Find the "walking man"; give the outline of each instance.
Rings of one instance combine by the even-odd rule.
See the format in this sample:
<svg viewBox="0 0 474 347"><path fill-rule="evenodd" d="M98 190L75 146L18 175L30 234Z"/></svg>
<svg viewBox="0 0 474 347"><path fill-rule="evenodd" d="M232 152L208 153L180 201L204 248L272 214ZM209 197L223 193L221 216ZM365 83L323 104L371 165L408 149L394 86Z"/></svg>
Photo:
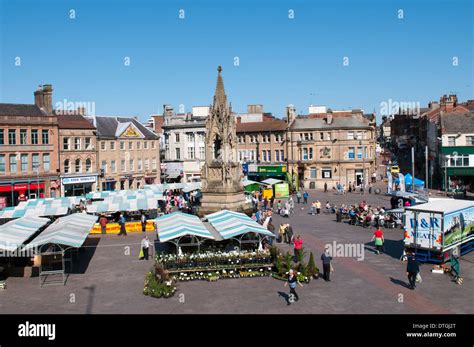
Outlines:
<svg viewBox="0 0 474 347"><path fill-rule="evenodd" d="M324 193L327 193L327 182L325 182L324 185Z"/></svg>
<svg viewBox="0 0 474 347"><path fill-rule="evenodd" d="M143 256L145 260L148 260L149 258L149 252L150 242L148 238L148 236L144 236L146 237L141 241L141 247L143 252Z"/></svg>
<svg viewBox="0 0 474 347"><path fill-rule="evenodd" d="M126 220L123 214L124 213L121 213L119 219L120 231L118 235L127 235L125 225Z"/></svg>
<svg viewBox="0 0 474 347"><path fill-rule="evenodd" d="M145 232L146 230L146 226L147 222L146 217L144 213L142 213L141 218L142 232Z"/></svg>
<svg viewBox="0 0 474 347"><path fill-rule="evenodd" d="M309 194L305 191L303 194L304 204L307 204L308 202L308 198Z"/></svg>
<svg viewBox="0 0 474 347"><path fill-rule="evenodd" d="M409 282L409 289L414 290L416 286L416 279L419 272L419 265L413 253L409 253L407 256L407 274Z"/></svg>
<svg viewBox="0 0 474 347"><path fill-rule="evenodd" d="M332 266L331 265L332 258L330 255L328 246L327 248L326 246L325 251L321 256L321 258L323 266L323 277L326 282L329 282L330 280L330 274Z"/></svg>
<svg viewBox="0 0 474 347"><path fill-rule="evenodd" d="M287 224L287 226L285 232L285 240L288 245L290 245L292 241L293 235L293 230L291 226L292 225Z"/></svg>
<svg viewBox="0 0 474 347"><path fill-rule="evenodd" d="M299 284L302 288L303 286L298 280L294 273L294 269L290 269L289 271L289 275L287 281L286 283L285 281L285 288L288 284L290 288L290 292L288 298L288 305L299 300L299 296L296 292L296 284Z"/></svg>
<svg viewBox="0 0 474 347"><path fill-rule="evenodd" d="M301 193L299 190L296 194L297 199L297 203L300 204L301 194Z"/></svg>

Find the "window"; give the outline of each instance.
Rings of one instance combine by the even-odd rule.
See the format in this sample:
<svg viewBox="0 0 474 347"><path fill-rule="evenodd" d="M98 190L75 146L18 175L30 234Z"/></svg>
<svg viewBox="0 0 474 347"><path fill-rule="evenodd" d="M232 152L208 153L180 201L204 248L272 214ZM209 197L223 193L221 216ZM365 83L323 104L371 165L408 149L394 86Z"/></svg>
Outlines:
<svg viewBox="0 0 474 347"><path fill-rule="evenodd" d="M143 169L142 164L142 160L140 160L142 159L138 160L138 164L136 165L138 165L137 169L139 170L137 171L142 171Z"/></svg>
<svg viewBox="0 0 474 347"><path fill-rule="evenodd" d="M76 159L75 164L75 172L77 173L81 173L82 171L82 164L80 159Z"/></svg>
<svg viewBox="0 0 474 347"><path fill-rule="evenodd" d="M458 167L468 167L469 165L469 156L467 155L460 155L458 156L454 156L449 158L449 166Z"/></svg>
<svg viewBox="0 0 474 347"><path fill-rule="evenodd" d="M354 132L350 131L351 132L347 132L347 139L350 140L354 140Z"/></svg>
<svg viewBox="0 0 474 347"><path fill-rule="evenodd" d="M317 176L317 172L316 168L312 167L310 169L310 177L311 179L315 179L317 178L316 174Z"/></svg>
<svg viewBox="0 0 474 347"><path fill-rule="evenodd" d="M92 148L92 144L91 139L90 137L86 137L85 140L85 149L87 150L91 150Z"/></svg>
<svg viewBox="0 0 474 347"><path fill-rule="evenodd" d="M330 179L332 176L332 172L331 168L322 168L321 172L322 174L322 179Z"/></svg>
<svg viewBox="0 0 474 347"><path fill-rule="evenodd" d="M448 136L448 146L456 146L456 137L452 136Z"/></svg>
<svg viewBox="0 0 474 347"><path fill-rule="evenodd" d="M149 170L149 159L145 159L145 170Z"/></svg>
<svg viewBox="0 0 474 347"><path fill-rule="evenodd" d="M137 142L137 150L141 150L141 142L139 142L141 141Z"/></svg>
<svg viewBox="0 0 474 347"><path fill-rule="evenodd" d="M320 134L320 140L324 140L324 134L322 131Z"/></svg>
<svg viewBox="0 0 474 347"><path fill-rule="evenodd" d="M20 144L22 145L26 145L27 143L27 129L20 129Z"/></svg>
<svg viewBox="0 0 474 347"><path fill-rule="evenodd" d="M309 148L309 160L312 160L313 158L313 148Z"/></svg>
<svg viewBox="0 0 474 347"><path fill-rule="evenodd" d="M112 140L109 144L110 150L115 150L115 142L113 141Z"/></svg>
<svg viewBox="0 0 474 347"><path fill-rule="evenodd" d="M87 173L91 172L92 165L91 160L92 159L88 158L86 160L86 172L89 172Z"/></svg>
<svg viewBox="0 0 474 347"><path fill-rule="evenodd" d="M362 159L362 152L363 148L361 147L357 147L357 159Z"/></svg>
<svg viewBox="0 0 474 347"><path fill-rule="evenodd" d="M279 156L280 151L279 150L275 150L275 161L277 162L281 161L280 154Z"/></svg>
<svg viewBox="0 0 474 347"><path fill-rule="evenodd" d="M133 150L133 143L134 142L130 141L129 140L128 145L129 150Z"/></svg>
<svg viewBox="0 0 474 347"><path fill-rule="evenodd" d="M10 173L17 173L17 160L16 155L10 155L9 160Z"/></svg>
<svg viewBox="0 0 474 347"><path fill-rule="evenodd" d="M327 133L326 134L326 140L330 141L331 139L331 133L329 132Z"/></svg>
<svg viewBox="0 0 474 347"><path fill-rule="evenodd" d="M305 160L308 160L308 150L307 148L303 148L303 158L301 159Z"/></svg>
<svg viewBox="0 0 474 347"><path fill-rule="evenodd" d="M100 147L101 145L101 150L105 151L106 147L106 142L105 141L101 141Z"/></svg>
<svg viewBox="0 0 474 347"><path fill-rule="evenodd" d="M267 154L266 156L267 151L265 150L263 150L262 153L262 161L266 162L267 160Z"/></svg>
<svg viewBox="0 0 474 347"><path fill-rule="evenodd" d="M362 140L362 132L357 132L356 139L358 140Z"/></svg>
<svg viewBox="0 0 474 347"><path fill-rule="evenodd" d="M186 134L187 138L187 141L190 142L194 142L194 134L192 133L188 133Z"/></svg>
<svg viewBox="0 0 474 347"><path fill-rule="evenodd" d="M157 163L156 159L152 159L152 169L155 170L157 169Z"/></svg>
<svg viewBox="0 0 474 347"><path fill-rule="evenodd" d="M0 157L0 173L5 173L6 171L5 155L1 154Z"/></svg>
<svg viewBox="0 0 474 347"><path fill-rule="evenodd" d="M81 148L81 138L76 137L75 139L74 137L74 149L76 150L80 150Z"/></svg>
<svg viewBox="0 0 474 347"><path fill-rule="evenodd" d="M42 130L42 144L44 145L49 144L49 131L47 130Z"/></svg>
<svg viewBox="0 0 474 347"><path fill-rule="evenodd" d="M179 133L175 133L175 142L178 143L180 142L180 134Z"/></svg>
<svg viewBox="0 0 474 347"><path fill-rule="evenodd" d="M151 144L151 148L154 149L155 149L156 145L155 141L152 141Z"/></svg>
<svg viewBox="0 0 474 347"><path fill-rule="evenodd" d="M125 160L121 160L121 171L124 172L126 171L126 164Z"/></svg>
<svg viewBox="0 0 474 347"><path fill-rule="evenodd" d="M26 173L28 172L28 165L29 167L28 158L28 154L21 154L21 172Z"/></svg>
<svg viewBox="0 0 474 347"><path fill-rule="evenodd" d="M190 147L192 146L188 147L188 159L194 159L195 154L195 150L194 147Z"/></svg>
<svg viewBox="0 0 474 347"><path fill-rule="evenodd" d="M124 150L125 149L125 145L124 141L120 141L120 150Z"/></svg>
<svg viewBox="0 0 474 347"><path fill-rule="evenodd" d="M113 160L111 162L111 169L112 173L116 173L116 162L117 161Z"/></svg>
<svg viewBox="0 0 474 347"><path fill-rule="evenodd" d="M37 170L41 170L40 169L39 154L32 154L32 167L33 171Z"/></svg>
<svg viewBox="0 0 474 347"><path fill-rule="evenodd" d="M0 145L4 145L5 144L4 139L4 129L0 129Z"/></svg>
<svg viewBox="0 0 474 347"><path fill-rule="evenodd" d="M14 129L9 129L8 134L9 141L9 145L16 145L16 130Z"/></svg>
<svg viewBox="0 0 474 347"><path fill-rule="evenodd" d="M70 148L70 139L68 137L64 137L63 140L63 150L69 150Z"/></svg>
<svg viewBox="0 0 474 347"><path fill-rule="evenodd" d="M205 159L205 148L204 146L200 146L199 149L199 158L201 159Z"/></svg>
<svg viewBox="0 0 474 347"><path fill-rule="evenodd" d="M130 171L134 171L134 161L135 160L131 159L129 161L129 169Z"/></svg>
<svg viewBox="0 0 474 347"><path fill-rule="evenodd" d="M180 157L180 148L176 148L176 159L178 160L182 159Z"/></svg>
<svg viewBox="0 0 474 347"><path fill-rule="evenodd" d="M284 150L280 150L280 161L284 161L285 160L284 155Z"/></svg>
<svg viewBox="0 0 474 347"><path fill-rule="evenodd" d="M107 161L102 161L101 166L101 168L104 174L108 173L107 172Z"/></svg>
<svg viewBox="0 0 474 347"><path fill-rule="evenodd" d="M466 145L474 145L474 136L466 136Z"/></svg>
<svg viewBox="0 0 474 347"><path fill-rule="evenodd" d="M38 144L38 131L37 129L33 129L32 131L31 129L31 144L36 145Z"/></svg>
<svg viewBox="0 0 474 347"><path fill-rule="evenodd" d="M355 148L353 147L349 147L347 154L348 152L348 158L349 160L353 160L355 159L354 154L355 156Z"/></svg>
<svg viewBox="0 0 474 347"><path fill-rule="evenodd" d="M148 142L146 141L144 141L143 146L143 147L146 151L148 148Z"/></svg>
<svg viewBox="0 0 474 347"><path fill-rule="evenodd" d="M49 172L50 170L50 155L48 154L43 154L43 168L44 172Z"/></svg>
<svg viewBox="0 0 474 347"><path fill-rule="evenodd" d="M64 173L69 173L70 171L70 163L69 159L66 159L64 162Z"/></svg>

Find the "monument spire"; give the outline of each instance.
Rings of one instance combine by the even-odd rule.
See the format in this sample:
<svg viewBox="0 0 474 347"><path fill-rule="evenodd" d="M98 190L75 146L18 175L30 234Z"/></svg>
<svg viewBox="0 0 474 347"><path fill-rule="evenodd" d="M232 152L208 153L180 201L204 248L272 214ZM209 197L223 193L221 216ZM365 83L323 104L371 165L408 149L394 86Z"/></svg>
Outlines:
<svg viewBox="0 0 474 347"><path fill-rule="evenodd" d="M223 68L219 65L217 69L218 73L217 81L214 99L214 107L217 106L223 106L227 109L227 98L225 92L223 80L221 73Z"/></svg>

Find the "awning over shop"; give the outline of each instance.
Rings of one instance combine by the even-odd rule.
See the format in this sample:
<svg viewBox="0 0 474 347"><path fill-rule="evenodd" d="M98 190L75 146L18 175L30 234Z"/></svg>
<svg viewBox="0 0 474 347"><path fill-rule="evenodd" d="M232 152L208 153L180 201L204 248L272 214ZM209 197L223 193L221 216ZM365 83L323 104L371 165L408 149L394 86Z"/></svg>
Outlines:
<svg viewBox="0 0 474 347"><path fill-rule="evenodd" d="M268 236L274 237L275 235L253 220L245 214L237 212L224 210L205 216L209 222L224 239L229 239L250 232Z"/></svg>
<svg viewBox="0 0 474 347"><path fill-rule="evenodd" d="M76 213L59 218L45 229L40 235L35 238L27 245L22 249L26 250L48 244L54 244L76 248L81 247L84 243L92 228L97 221L97 216L90 215L83 213Z"/></svg>
<svg viewBox="0 0 474 347"><path fill-rule="evenodd" d="M285 181L272 178L268 178L270 179L267 179L261 182L262 183L273 186L274 185L278 183L282 183Z"/></svg>
<svg viewBox="0 0 474 347"><path fill-rule="evenodd" d="M49 222L49 219L45 218L37 217L24 217L9 222L4 224L0 226L0 249L8 251L14 251L24 244L30 237Z"/></svg>
<svg viewBox="0 0 474 347"><path fill-rule="evenodd" d="M187 235L196 236L209 239L215 239L211 232L207 230L207 229L198 217L194 215L186 214L179 212L176 212L162 216L156 219L158 235L160 242L166 242Z"/></svg>

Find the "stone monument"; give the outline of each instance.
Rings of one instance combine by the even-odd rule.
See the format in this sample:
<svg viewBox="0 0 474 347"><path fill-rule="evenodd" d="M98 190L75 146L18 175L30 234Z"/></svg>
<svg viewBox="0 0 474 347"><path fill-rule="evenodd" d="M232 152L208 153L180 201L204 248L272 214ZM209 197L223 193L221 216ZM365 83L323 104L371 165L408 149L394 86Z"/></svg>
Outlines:
<svg viewBox="0 0 474 347"><path fill-rule="evenodd" d="M202 192L201 205L198 212L200 216L225 209L247 213L247 214L252 212L251 204L246 202L243 190L242 179L243 177L242 168L237 159L237 146L236 123L231 108L228 103L224 88L223 79L221 73L223 69L219 65L218 70L217 83L213 103L210 108L210 113L207 119L206 127L205 162L201 172Z"/></svg>

